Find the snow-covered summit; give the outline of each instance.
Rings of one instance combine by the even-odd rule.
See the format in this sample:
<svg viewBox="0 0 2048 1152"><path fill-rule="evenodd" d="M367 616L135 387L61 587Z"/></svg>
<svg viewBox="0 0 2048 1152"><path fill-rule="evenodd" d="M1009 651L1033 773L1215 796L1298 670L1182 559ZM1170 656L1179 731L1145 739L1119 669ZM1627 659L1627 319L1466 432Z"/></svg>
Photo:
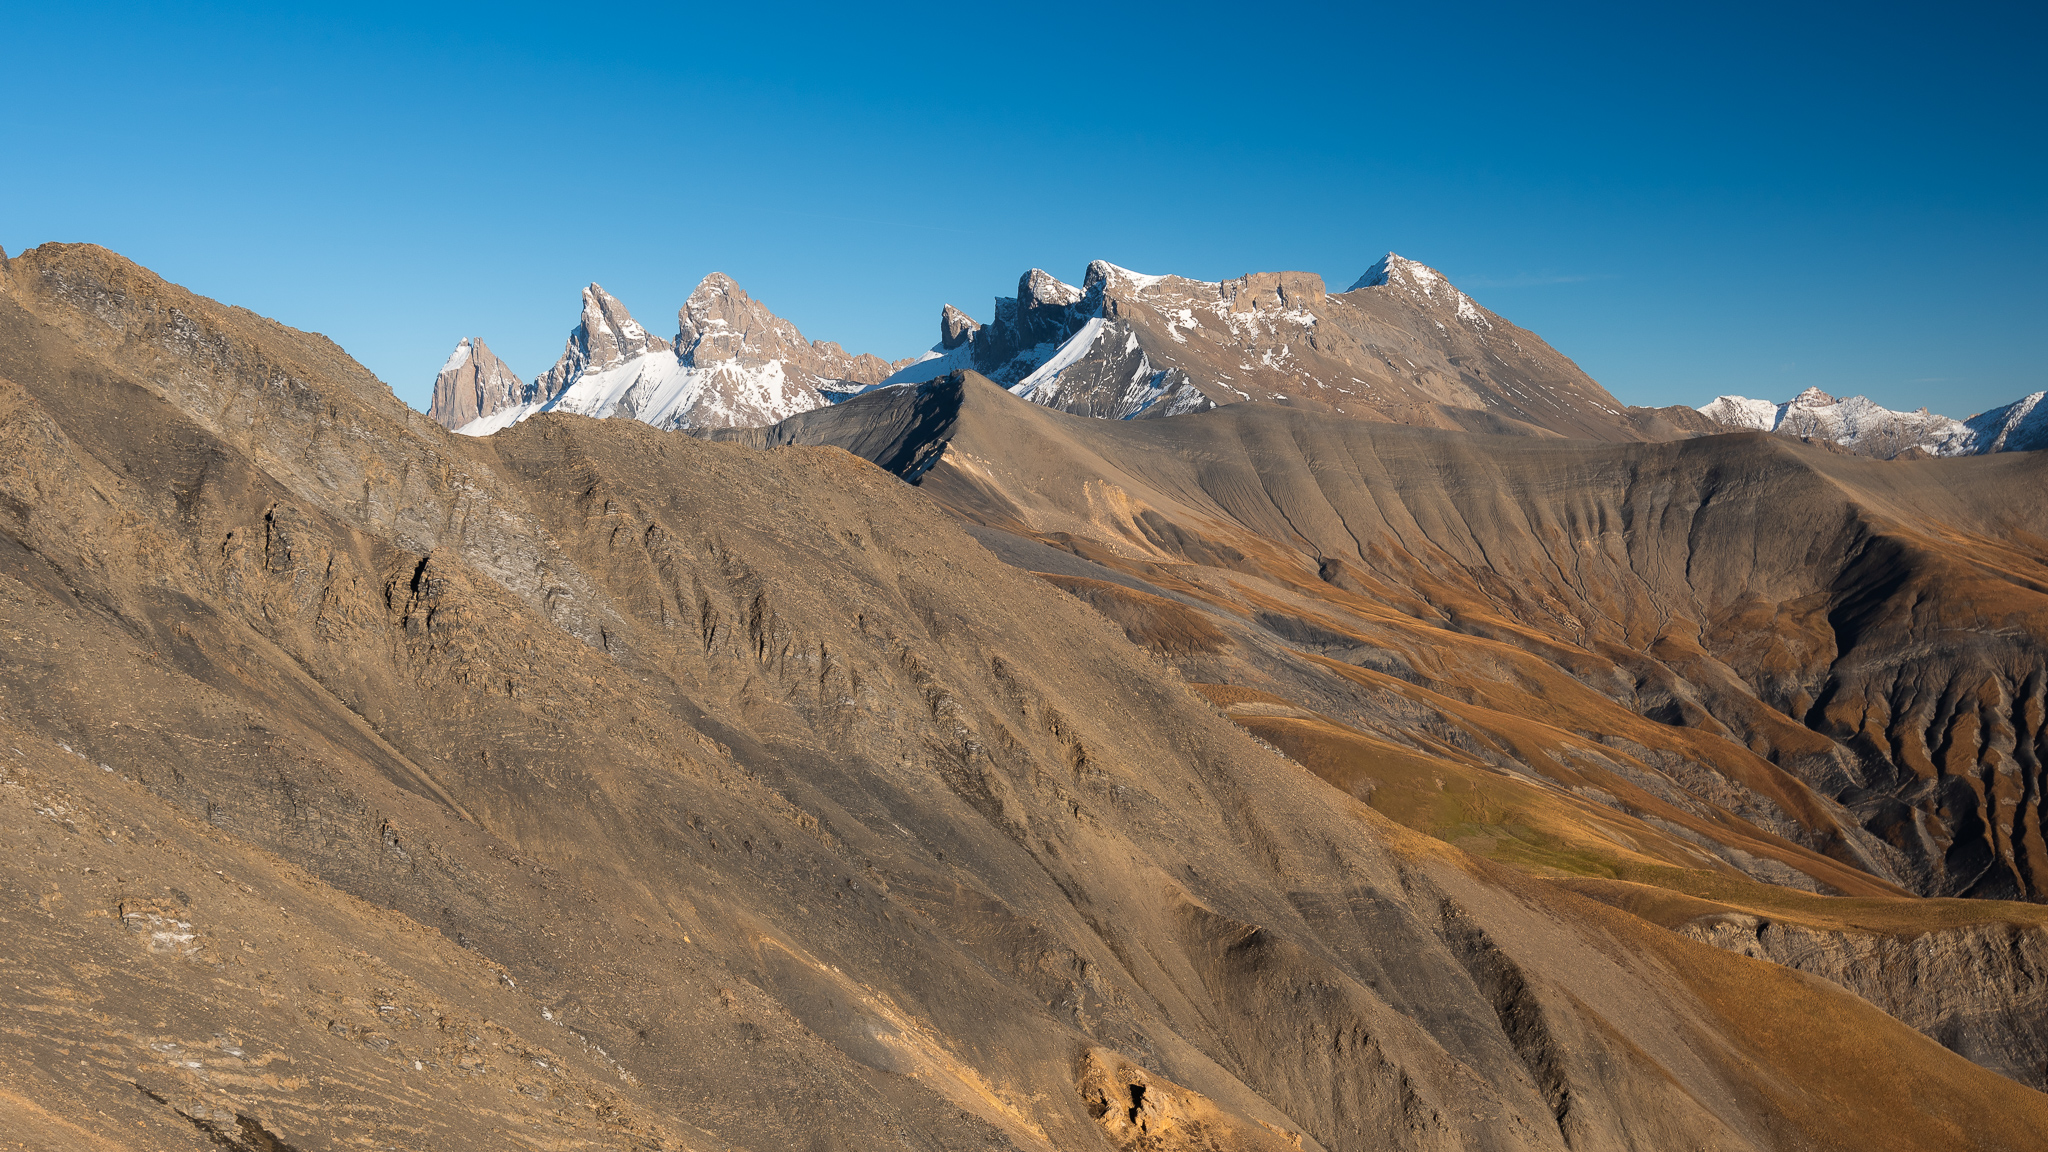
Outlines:
<svg viewBox="0 0 2048 1152"><path fill-rule="evenodd" d="M1418 306L1428 309L1447 306L1458 320L1481 329L1491 329L1494 322L1490 315L1456 287L1438 270L1390 251L1370 267L1345 291L1356 292L1364 289L1386 287L1402 293Z"/></svg>
<svg viewBox="0 0 2048 1152"><path fill-rule="evenodd" d="M1725 394L1698 410L1723 425L1833 441L1863 455L1890 458L1916 449L1940 457L2048 448L2048 407L2042 406L2043 392L1960 421L1923 408L1910 412L1890 410L1865 397L1838 398L1817 387L1809 387L1789 401L1775 402Z"/></svg>
<svg viewBox="0 0 2048 1152"><path fill-rule="evenodd" d="M1389 251L1362 274L1346 291L1352 291L1391 284L1420 291L1427 295L1433 295L1436 283L1449 283L1441 274L1432 268Z"/></svg>
<svg viewBox="0 0 2048 1152"><path fill-rule="evenodd" d="M2038 391L2012 403L1969 418L1966 422L1976 436L1976 451L1983 453L2006 451L2026 451L2048 449L2048 405L2042 402L2048 398L2048 391Z"/></svg>

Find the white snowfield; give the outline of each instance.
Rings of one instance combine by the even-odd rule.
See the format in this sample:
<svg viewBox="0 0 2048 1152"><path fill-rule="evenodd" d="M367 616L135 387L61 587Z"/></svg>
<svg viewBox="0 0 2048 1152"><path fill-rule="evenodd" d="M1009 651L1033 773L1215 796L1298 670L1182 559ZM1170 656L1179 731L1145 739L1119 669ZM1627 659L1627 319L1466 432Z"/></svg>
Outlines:
<svg viewBox="0 0 2048 1152"><path fill-rule="evenodd" d="M1888 409L1861 395L1841 400L1815 387L1782 404L1727 394L1697 409L1708 417L1728 426L1827 439L1853 449L1860 448L1891 456L1914 447L1936 456L1956 456L2048 448L2048 407L2041 403L2046 392L2037 392L2011 404L1960 420L1926 411L1903 412Z"/></svg>
<svg viewBox="0 0 2048 1152"><path fill-rule="evenodd" d="M466 337L459 341L451 355L444 363L438 374L444 375L457 370L467 363L471 356L471 339Z"/></svg>

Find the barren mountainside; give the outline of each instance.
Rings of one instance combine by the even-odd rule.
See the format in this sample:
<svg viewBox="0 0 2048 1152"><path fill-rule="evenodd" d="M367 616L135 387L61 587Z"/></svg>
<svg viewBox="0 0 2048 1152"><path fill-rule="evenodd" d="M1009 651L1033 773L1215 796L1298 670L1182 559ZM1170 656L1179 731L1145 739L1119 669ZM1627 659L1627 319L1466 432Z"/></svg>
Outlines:
<svg viewBox="0 0 2048 1152"><path fill-rule="evenodd" d="M479 439L413 412L330 341L188 293L99 248L45 244L0 265L0 825L9 1041L0 1047L0 1108L10 1139L37 1148L1146 1149L2037 1149L2048 1097L1945 1047L1841 985L1672 929L1671 898L1836 928L1842 912L2039 930L2035 906L1906 896L2022 877L2012 798L2040 796L2017 733L2038 733L2038 631L2039 501L1994 518L1970 492L2039 485L2028 454L1895 465L1820 455L1761 435L1600 447L1343 420L1319 410L1243 404L1173 420L1102 422L1048 410L971 375L880 393L719 442L556 408ZM1819 535L1755 519L1781 503ZM1928 636L1974 636L1947 666ZM1761 873L1858 898L1786 893Z"/></svg>
<svg viewBox="0 0 2048 1152"><path fill-rule="evenodd" d="M1225 639L1184 657L1188 676L1268 690L1310 668L1312 684L1287 685L1317 712L1366 717L1366 735L1419 753L1443 752L1415 736L1413 687L1431 690L1433 721L1468 730L1467 752L1574 783L1594 771L1617 796L1625 783L1702 791L1684 804L1718 804L1875 879L1923 893L2039 899L2048 861L2040 820L2048 595L2048 502L2014 495L2048 492L2048 457L2031 454L1913 464L1855 460L1750 433L1655 445L1597 446L1333 420L1278 406L1238 406L1155 425L1090 422L1044 412L969 374L724 436L760 443L836 443L892 469L1043 565L1116 583L1197 607ZM1808 861L1730 861L1765 878L1847 890ZM1548 715L1554 727L1534 748L1493 727Z"/></svg>
<svg viewBox="0 0 2048 1152"><path fill-rule="evenodd" d="M1076 414L1113 418L1170 416L1248 401L1274 402L1369 419L1417 426L1612 440L1665 439L1714 428L1689 410L1627 409L1575 365L1536 336L1479 306L1436 271L1390 252L1345 292L1332 295L1314 273L1257 273L1220 283L1138 274L1101 261L1091 263L1078 289L1034 268L1020 279L1016 296L996 299L993 322L982 327L949 304L941 315L941 342L920 362L889 377L889 382L918 382L963 369L975 370L1034 403Z"/></svg>

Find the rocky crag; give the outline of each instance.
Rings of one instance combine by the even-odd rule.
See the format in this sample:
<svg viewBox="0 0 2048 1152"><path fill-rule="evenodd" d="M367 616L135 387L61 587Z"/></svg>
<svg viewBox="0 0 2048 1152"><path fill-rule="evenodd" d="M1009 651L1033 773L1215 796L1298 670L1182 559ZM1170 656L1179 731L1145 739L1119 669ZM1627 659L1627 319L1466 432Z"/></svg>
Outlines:
<svg viewBox="0 0 2048 1152"><path fill-rule="evenodd" d="M457 428L490 414L526 403L532 389L479 338L467 337L459 342L436 376L431 396L429 416L446 427Z"/></svg>

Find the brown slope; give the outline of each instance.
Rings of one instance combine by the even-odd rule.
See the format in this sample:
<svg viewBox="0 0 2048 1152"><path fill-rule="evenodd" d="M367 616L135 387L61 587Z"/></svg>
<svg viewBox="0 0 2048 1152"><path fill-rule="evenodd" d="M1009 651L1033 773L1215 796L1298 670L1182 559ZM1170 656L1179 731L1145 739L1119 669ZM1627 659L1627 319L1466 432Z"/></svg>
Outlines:
<svg viewBox="0 0 2048 1152"><path fill-rule="evenodd" d="M870 409L815 413L756 437L838 442L901 472L915 459L921 486L975 522L1054 544L1203 601L1240 629L1261 670L1183 664L1193 679L1301 678L1306 655L1362 666L1333 697L1330 674L1290 689L1300 703L1329 714L1353 714L1374 695L1382 729L1398 737L1424 692L1429 711L1511 761L1579 786L1577 763L1607 761L1637 786L1668 786L1868 873L1932 893L2033 896L2044 859L2040 832L2041 640L2048 630L2042 491L2048 465L2036 459L1886 465L1843 458L1751 434L1661 446L1598 448L1445 434L1254 407L1141 425L1080 422L1040 411L974 381L862 401Z"/></svg>
<svg viewBox="0 0 2048 1152"><path fill-rule="evenodd" d="M324 341L197 299L95 249L44 248L9 262L0 289L0 437L5 440L0 701L20 754L1 798L19 850L5 859L14 989L6 1106L26 1124L116 1146L178 1147L222 1133L257 1147L243 1116L294 1149L361 1140L416 1146L1103 1148L1490 1148L2027 1146L2048 1105L1833 994L1559 894L1461 865L1259 748L1089 607L977 549L929 499L840 452L709 445L622 422L545 416L483 443L459 440L405 409ZM198 928L199 951L149 951L156 934L114 928L137 914ZM1902 1113L1814 1106L1904 1084L1927 1097ZM1769 1010L1840 1027L1785 1034L1738 994L1753 985ZM1861 1064L1828 1059L1846 1035L1870 1053Z"/></svg>
<svg viewBox="0 0 2048 1152"><path fill-rule="evenodd" d="M1344 791L1413 827L1539 873L1628 877L1689 891L1766 880L1878 899L1899 892L1882 877L1937 884L1962 854L1925 849L1911 857L1870 833L1896 829L1900 794L1921 802L1914 820L1966 818L1873 758L1798 723L1826 719L1813 683L1849 684L1868 673L1834 655L1836 635L1882 669L1886 649L1908 656L1908 674L1967 679L1970 661L2028 663L2030 633L1952 638L1936 646L1911 636L1859 640L1839 606L1863 601L1874 540L1908 554L1894 574L1934 564L1944 577L1893 595L1927 606L1944 594L1981 606L2034 594L2028 534L1999 499L2041 482L2024 466L1962 484L1950 473L1903 473L1751 439L1650 449L1557 448L1316 421L1248 407L1137 428L1045 415L971 379L887 397L748 435L757 440L834 441L897 469L988 530L981 537L1016 564L1047 574L1181 667L1231 717ZM1958 935L1888 951L1865 936L1813 943L1794 922L1764 951L1723 933L1700 938L1796 964L1858 991L1988 1066L2042 1086L2031 972L2044 945L2036 916L2008 946L2010 906L1988 903ZM2006 875L2028 874L2039 815L1992 788L1983 806L2012 813ZM2010 730L1967 751L1995 762L2039 738ZM1558 520L1608 524L1612 549L1573 544ZM1858 767L1895 790L1876 803L1839 781ZM1977 557L1976 575L1939 566L1941 548ZM1897 902L1897 924L1916 923L1919 902ZM2021 797L2040 786L2017 773L2005 786ZM1900 528L1939 525L1948 545Z"/></svg>

